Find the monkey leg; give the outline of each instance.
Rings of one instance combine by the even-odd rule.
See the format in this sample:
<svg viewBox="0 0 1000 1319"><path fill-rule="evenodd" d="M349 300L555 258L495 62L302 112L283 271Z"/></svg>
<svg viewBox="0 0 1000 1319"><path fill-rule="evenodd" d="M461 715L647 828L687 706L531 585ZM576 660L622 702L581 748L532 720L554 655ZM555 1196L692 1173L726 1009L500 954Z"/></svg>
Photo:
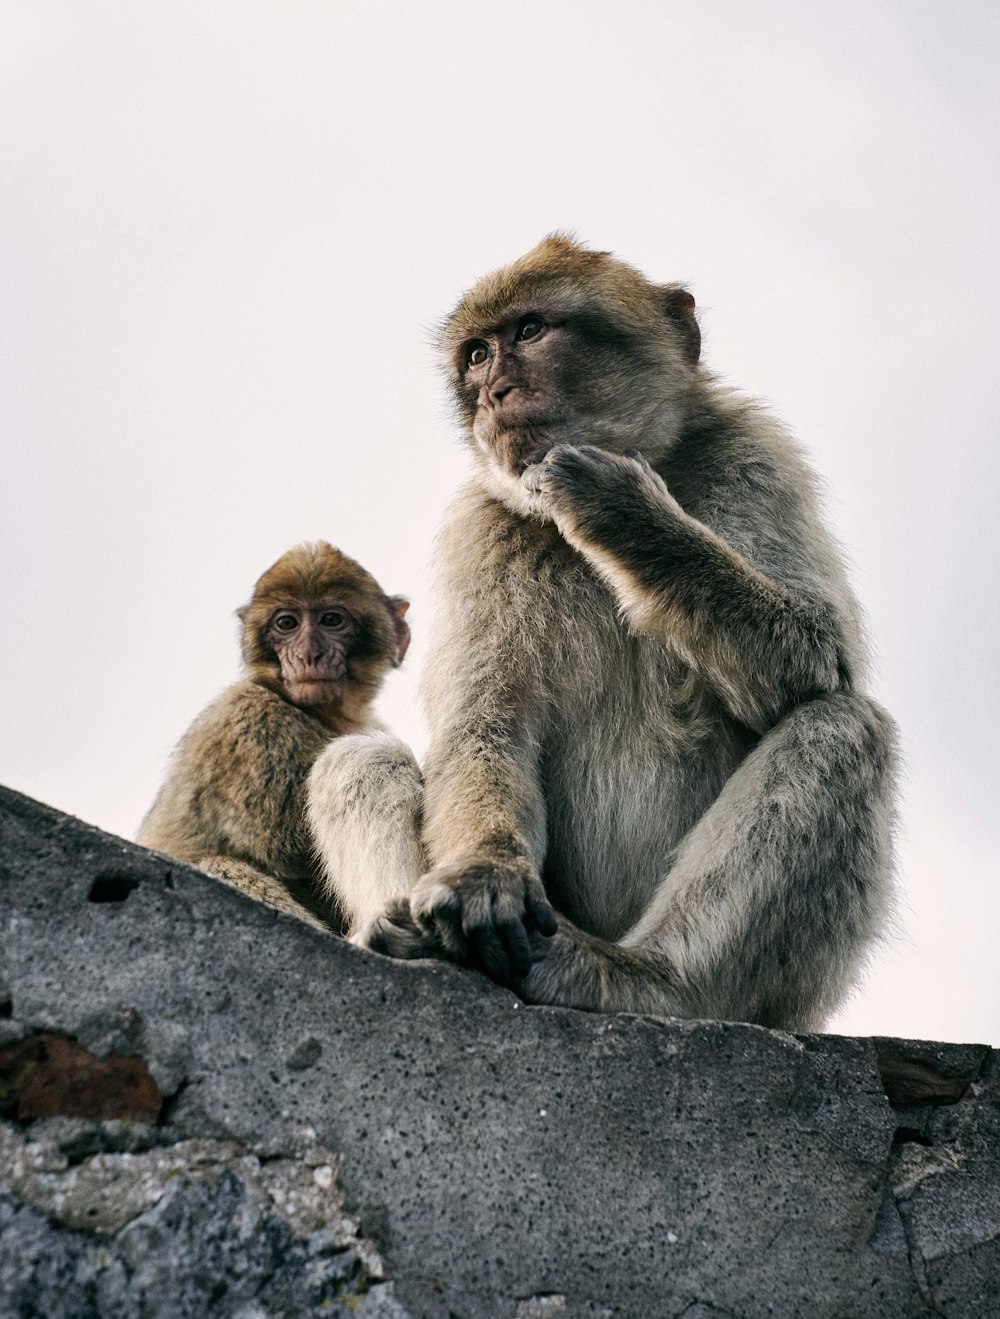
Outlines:
<svg viewBox="0 0 1000 1319"><path fill-rule="evenodd" d="M423 804L423 783L420 768L407 745L387 733L349 735L334 739L317 759L309 775L307 816L328 893L334 896L346 915L350 934L354 934L373 924L387 910L404 900L426 867L419 831Z"/></svg>
<svg viewBox="0 0 1000 1319"><path fill-rule="evenodd" d="M247 862L234 858L219 855L199 858L195 864L207 873L259 901L325 931L343 932L343 923L332 903L319 901L309 892L307 883L287 880L266 874Z"/></svg>
<svg viewBox="0 0 1000 1319"><path fill-rule="evenodd" d="M637 925L615 946L590 936L564 921L518 988L527 1001L603 1010L739 1020L796 1030L817 1029L849 988L891 910L891 839L895 776L895 729L887 714L866 698L839 692L818 697L795 708L766 735L729 780L714 803L681 842L669 872Z"/></svg>

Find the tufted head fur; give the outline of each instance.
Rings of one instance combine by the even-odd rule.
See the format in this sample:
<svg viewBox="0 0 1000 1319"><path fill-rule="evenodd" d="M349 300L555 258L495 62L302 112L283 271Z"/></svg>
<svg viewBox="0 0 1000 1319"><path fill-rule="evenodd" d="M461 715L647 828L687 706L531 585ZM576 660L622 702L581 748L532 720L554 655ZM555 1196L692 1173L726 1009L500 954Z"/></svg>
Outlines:
<svg viewBox="0 0 1000 1319"><path fill-rule="evenodd" d="M442 326L440 342L452 380L460 378L460 345L471 336L489 331L511 316L543 306L578 324L584 332L614 332L628 339L635 348L670 343L690 366L699 362L701 340L693 297L681 284L654 284L629 264L607 252L590 250L567 233L555 232L511 264L484 276L464 295Z"/></svg>

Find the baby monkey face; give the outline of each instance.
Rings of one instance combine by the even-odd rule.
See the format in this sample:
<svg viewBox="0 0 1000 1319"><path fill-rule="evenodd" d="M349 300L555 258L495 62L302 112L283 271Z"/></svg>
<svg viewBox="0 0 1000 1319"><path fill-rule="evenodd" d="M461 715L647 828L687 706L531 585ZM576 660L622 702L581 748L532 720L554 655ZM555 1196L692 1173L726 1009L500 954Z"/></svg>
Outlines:
<svg viewBox="0 0 1000 1319"><path fill-rule="evenodd" d="M278 607L271 616L268 628L268 640L278 658L282 679L290 701L298 705L324 704L334 699L341 684L347 675L347 662L357 635L357 622L340 601L332 598L312 605L292 603Z"/></svg>

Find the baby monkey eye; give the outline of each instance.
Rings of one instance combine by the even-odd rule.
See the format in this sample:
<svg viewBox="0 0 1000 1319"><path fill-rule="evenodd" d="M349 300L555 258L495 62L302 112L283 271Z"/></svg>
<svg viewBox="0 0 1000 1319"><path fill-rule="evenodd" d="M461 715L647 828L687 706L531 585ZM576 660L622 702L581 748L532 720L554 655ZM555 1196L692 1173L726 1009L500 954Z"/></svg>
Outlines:
<svg viewBox="0 0 1000 1319"><path fill-rule="evenodd" d="M298 627L299 623L297 616L291 613L279 613L273 620L272 624L277 630L288 633L294 630Z"/></svg>
<svg viewBox="0 0 1000 1319"><path fill-rule="evenodd" d="M538 319L530 316L521 323L518 333L518 338L523 341L532 339L538 335L543 329L543 323Z"/></svg>
<svg viewBox="0 0 1000 1319"><path fill-rule="evenodd" d="M467 365L476 366L483 364L487 360L488 354L488 347L483 341L477 341L469 345L466 354L466 359Z"/></svg>
<svg viewBox="0 0 1000 1319"><path fill-rule="evenodd" d="M320 625L331 628L336 628L341 626L345 621L345 617L344 613L334 610L323 612L320 618Z"/></svg>

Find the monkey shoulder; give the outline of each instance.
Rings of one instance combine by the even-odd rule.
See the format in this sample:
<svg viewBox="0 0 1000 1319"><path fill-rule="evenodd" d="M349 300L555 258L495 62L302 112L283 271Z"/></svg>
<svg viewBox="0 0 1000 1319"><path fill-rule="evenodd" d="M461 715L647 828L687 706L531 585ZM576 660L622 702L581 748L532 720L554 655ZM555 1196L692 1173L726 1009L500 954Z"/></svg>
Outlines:
<svg viewBox="0 0 1000 1319"><path fill-rule="evenodd" d="M527 692L540 693L566 612L568 573L581 571L582 561L564 542L554 527L518 515L473 483L458 494L439 539L436 559L437 613L420 690L431 718L445 721L463 708L463 702L489 701L506 689L523 701Z"/></svg>
<svg viewBox="0 0 1000 1319"><path fill-rule="evenodd" d="M817 500L817 481L797 442L779 420L754 401L723 396L722 404L694 413L658 468L685 511L711 525L713 521L738 516L780 518L781 513L807 507L814 510Z"/></svg>
<svg viewBox="0 0 1000 1319"><path fill-rule="evenodd" d="M233 684L200 713L186 734L182 744L196 753L195 763L206 778L244 774L249 778L276 764L309 765L329 740L331 734L321 724L267 688L246 679Z"/></svg>
<svg viewBox="0 0 1000 1319"><path fill-rule="evenodd" d="M838 597L849 595L840 549L825 522L821 482L796 438L779 419L756 401L721 390L711 406L693 416L659 470L683 509L719 534L731 546L768 575L822 596L831 592Z"/></svg>

